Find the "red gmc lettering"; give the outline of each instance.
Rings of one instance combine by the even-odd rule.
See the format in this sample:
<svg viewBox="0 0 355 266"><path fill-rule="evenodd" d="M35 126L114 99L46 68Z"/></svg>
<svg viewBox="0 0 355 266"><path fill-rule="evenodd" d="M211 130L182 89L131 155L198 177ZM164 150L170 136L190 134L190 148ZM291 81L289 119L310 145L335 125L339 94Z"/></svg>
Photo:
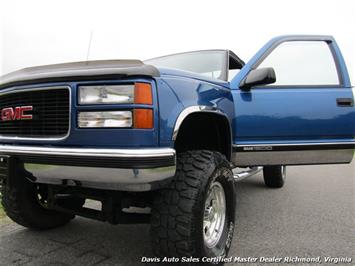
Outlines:
<svg viewBox="0 0 355 266"><path fill-rule="evenodd" d="M1 110L1 120L3 121L22 120L30 120L33 118L32 114L26 114L26 112L34 110L32 106L20 106L22 107L17 107L13 108L11 107L5 108Z"/></svg>

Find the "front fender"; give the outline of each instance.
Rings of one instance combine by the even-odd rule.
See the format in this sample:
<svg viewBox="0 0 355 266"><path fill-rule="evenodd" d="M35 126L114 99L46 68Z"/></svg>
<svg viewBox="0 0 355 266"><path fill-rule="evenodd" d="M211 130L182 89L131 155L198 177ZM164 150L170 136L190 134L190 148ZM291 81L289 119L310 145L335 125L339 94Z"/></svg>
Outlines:
<svg viewBox="0 0 355 266"><path fill-rule="evenodd" d="M229 123L233 122L234 112L234 106L232 97L229 89L212 83L199 80L181 77L168 77L157 78L157 83L159 103L160 145L173 147L179 127L183 121L190 113L201 112L214 112L227 118Z"/></svg>

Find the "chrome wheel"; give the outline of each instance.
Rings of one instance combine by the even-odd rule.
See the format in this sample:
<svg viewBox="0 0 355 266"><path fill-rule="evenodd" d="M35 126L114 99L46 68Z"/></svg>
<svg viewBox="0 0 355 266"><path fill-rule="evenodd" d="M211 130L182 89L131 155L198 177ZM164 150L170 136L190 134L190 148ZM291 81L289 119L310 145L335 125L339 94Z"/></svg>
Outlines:
<svg viewBox="0 0 355 266"><path fill-rule="evenodd" d="M48 208L48 197L47 192L42 185L37 185L35 189L36 189L35 192L36 198L39 204L44 208Z"/></svg>
<svg viewBox="0 0 355 266"><path fill-rule="evenodd" d="M215 247L219 241L223 232L225 222L226 212L226 201L225 194L224 190L222 186L219 182L216 181L212 183L207 195L205 206L203 224L203 233L205 245L209 248Z"/></svg>

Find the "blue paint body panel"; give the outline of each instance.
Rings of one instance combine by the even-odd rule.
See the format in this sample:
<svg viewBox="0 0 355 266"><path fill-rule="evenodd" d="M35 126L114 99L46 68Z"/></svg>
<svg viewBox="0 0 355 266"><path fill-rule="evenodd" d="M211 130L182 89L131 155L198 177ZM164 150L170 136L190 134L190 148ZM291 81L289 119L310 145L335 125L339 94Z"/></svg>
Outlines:
<svg viewBox="0 0 355 266"><path fill-rule="evenodd" d="M336 98L352 98L352 91L344 88L338 88L316 89L312 88L284 89L266 89L260 88L248 93L237 91L233 91L233 96L236 106L236 116L233 123L236 134L234 136L234 143L240 143L246 141L251 142L254 140L265 140L265 142L284 141L312 140L317 141L324 139L339 139L346 138L351 139L355 134L355 127L353 126L355 119L355 115L354 108L344 108L336 106ZM238 108L238 106L243 106L243 108Z"/></svg>
<svg viewBox="0 0 355 266"><path fill-rule="evenodd" d="M215 108L226 114L231 123L234 116L234 106L232 96L230 90L216 83L209 82L190 78L168 75L170 76L163 76L157 80L158 86L160 121L161 128L160 129L160 140L162 146L173 146L172 135L176 120L180 113L185 109L191 106L206 106Z"/></svg>

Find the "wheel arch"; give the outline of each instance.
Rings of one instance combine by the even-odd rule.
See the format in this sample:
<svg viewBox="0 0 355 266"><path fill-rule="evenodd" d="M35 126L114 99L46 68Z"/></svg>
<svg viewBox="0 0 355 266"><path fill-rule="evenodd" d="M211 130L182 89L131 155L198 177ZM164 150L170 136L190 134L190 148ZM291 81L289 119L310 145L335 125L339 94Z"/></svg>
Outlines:
<svg viewBox="0 0 355 266"><path fill-rule="evenodd" d="M199 133L203 133L206 128L207 127L212 125L211 130L208 130L208 136L213 137L208 143L202 142L204 139L197 141L192 148L201 149L218 148L211 150L216 150L224 154L230 162L232 151L232 129L228 118L226 114L217 108L208 106L191 106L186 108L181 112L176 120L173 132L172 139L174 146L177 152L187 150L178 146L181 145L181 138L192 137L193 140ZM187 127L189 126L194 126L191 128Z"/></svg>

